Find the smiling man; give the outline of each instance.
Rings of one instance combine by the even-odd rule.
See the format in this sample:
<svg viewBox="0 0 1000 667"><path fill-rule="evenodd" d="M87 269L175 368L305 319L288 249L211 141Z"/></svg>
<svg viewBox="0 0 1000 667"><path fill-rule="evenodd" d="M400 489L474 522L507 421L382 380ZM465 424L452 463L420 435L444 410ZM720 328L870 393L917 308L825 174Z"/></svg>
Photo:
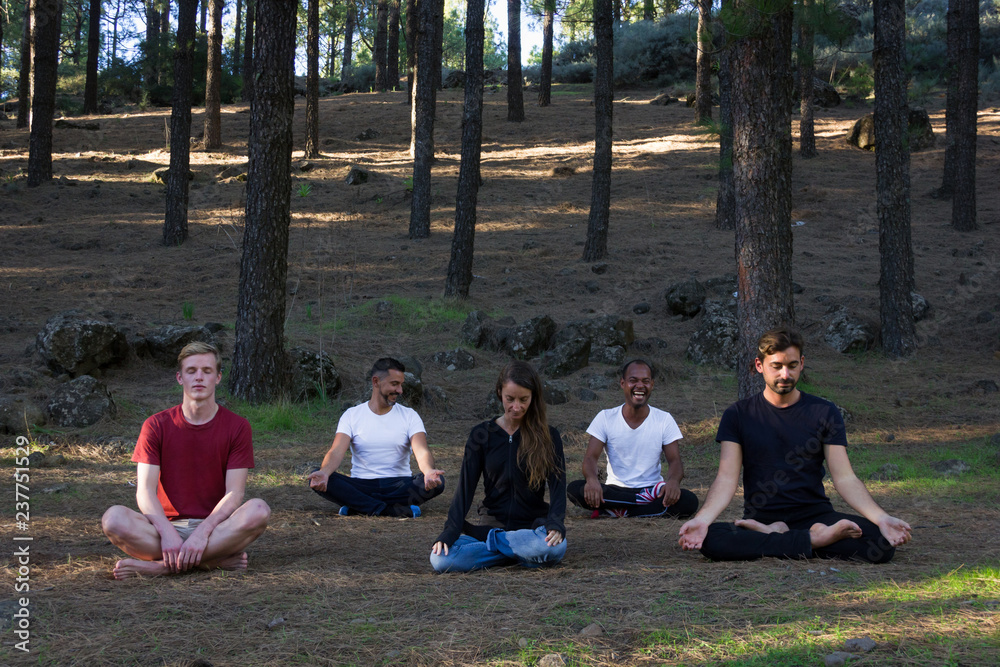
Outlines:
<svg viewBox="0 0 1000 667"><path fill-rule="evenodd" d="M443 471L436 469L428 444L423 422L415 411L396 402L403 391L405 367L398 360L387 357L377 360L370 371L371 395L369 401L346 410L340 418L334 440L320 467L307 476L310 487L323 497L340 505L340 515L359 514L374 516L417 517L422 513L418 506L444 492ZM349 448L351 452L351 477L336 472ZM422 473L412 476L410 466L411 450Z"/></svg>
<svg viewBox="0 0 1000 667"><path fill-rule="evenodd" d="M194 568L236 570L247 569L247 555L243 550L264 532L271 512L266 503L258 498L242 503L249 470L254 464L250 423L216 403L215 392L222 375L218 349L206 343L197 342L186 345L179 354L176 378L183 389L182 404L149 417L143 425L132 459L137 465L136 501L141 514L123 506L112 506L103 516L102 527L111 542L133 557L118 561L113 572L115 579L180 573Z"/></svg>
<svg viewBox="0 0 1000 667"><path fill-rule="evenodd" d="M626 401L621 406L601 411L587 429L590 438L582 466L585 479L572 482L567 489L567 497L576 505L593 511L593 516L638 517L665 516L675 518L684 518L694 513L699 504L693 493L680 487L684 472L678 446L682 435L672 415L648 404L654 385L655 372L651 364L643 359L633 359L622 366L620 384ZM607 481L603 485L598 478L598 460L605 450L607 454ZM665 480L661 471L661 454L668 464L668 474Z"/></svg>
<svg viewBox="0 0 1000 667"><path fill-rule="evenodd" d="M767 556L791 558L825 557L884 563L892 558L896 547L909 541L911 526L887 513L877 504L854 473L847 454L847 442L843 418L834 403L802 392L796 386L804 367L803 340L799 333L784 328L768 331L759 338L755 366L766 384L762 392L731 405L722 417L716 439L721 445L719 470L700 512L680 528L679 543L684 550L699 550L711 560L751 560ZM712 523L733 498L743 469L744 518L734 523ZM836 490L861 516L835 512L823 486L824 460Z"/></svg>

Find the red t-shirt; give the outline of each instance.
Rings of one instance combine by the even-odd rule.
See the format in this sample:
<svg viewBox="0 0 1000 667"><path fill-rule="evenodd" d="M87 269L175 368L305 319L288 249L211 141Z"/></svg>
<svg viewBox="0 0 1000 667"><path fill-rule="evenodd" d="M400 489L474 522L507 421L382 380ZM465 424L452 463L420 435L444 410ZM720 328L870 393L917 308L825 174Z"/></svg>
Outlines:
<svg viewBox="0 0 1000 667"><path fill-rule="evenodd" d="M205 519L226 493L225 481L227 469L254 468L251 427L247 420L220 406L214 418L204 425L188 424L179 405L149 417L144 423L132 457L133 462L160 466L157 496L168 519Z"/></svg>

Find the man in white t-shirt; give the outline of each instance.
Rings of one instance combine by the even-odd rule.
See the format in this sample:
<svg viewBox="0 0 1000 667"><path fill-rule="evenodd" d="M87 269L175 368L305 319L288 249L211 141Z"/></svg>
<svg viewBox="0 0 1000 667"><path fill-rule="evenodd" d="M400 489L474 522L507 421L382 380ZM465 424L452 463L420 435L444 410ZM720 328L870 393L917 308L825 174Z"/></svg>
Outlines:
<svg viewBox="0 0 1000 667"><path fill-rule="evenodd" d="M416 411L396 403L403 390L405 366L397 360L386 357L375 362L369 374L372 386L371 400L344 411L339 421L333 444L325 456L321 467L307 476L310 487L323 497L340 505L340 515L359 514L374 516L416 517L421 515L420 505L442 493L444 489L443 471L435 468L433 457L428 447L424 424ZM350 447L352 465L350 478L336 472ZM422 473L412 476L410 466L411 450Z"/></svg>
<svg viewBox="0 0 1000 667"><path fill-rule="evenodd" d="M647 405L653 389L655 372L651 364L643 359L632 359L622 367L620 383L626 402L618 407L600 411L587 429L590 438L582 466L585 479L568 484L567 496L572 503L585 509L593 509L593 518L605 515L618 517L661 516L684 519L697 511L698 501L693 493L679 486L684 474L678 444L683 436L671 414ZM603 485L598 478L598 460L605 450L607 455L607 481ZM668 474L665 480L661 472L661 454L668 462Z"/></svg>

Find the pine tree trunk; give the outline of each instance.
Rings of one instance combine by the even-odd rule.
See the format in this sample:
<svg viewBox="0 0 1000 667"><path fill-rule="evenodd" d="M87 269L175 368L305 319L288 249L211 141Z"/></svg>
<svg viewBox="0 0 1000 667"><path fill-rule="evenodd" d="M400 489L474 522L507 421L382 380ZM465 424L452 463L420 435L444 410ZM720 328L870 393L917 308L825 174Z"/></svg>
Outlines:
<svg viewBox="0 0 1000 667"><path fill-rule="evenodd" d="M412 104L414 82L415 78L416 46L417 5L416 0L406 0L405 32L405 36L407 59L407 89L408 99ZM411 158L412 156L412 144L411 146Z"/></svg>
<svg viewBox="0 0 1000 667"><path fill-rule="evenodd" d="M345 28L345 37L343 50L341 79L345 80L349 78L351 74L352 64L352 53L354 36L354 32L356 21L356 9L353 0L348 0L349 4L347 14Z"/></svg>
<svg viewBox="0 0 1000 667"><path fill-rule="evenodd" d="M236 0L236 9L234 39L234 45L232 63L232 69L231 73L234 77L239 75L240 71L242 56L242 13L242 0Z"/></svg>
<svg viewBox="0 0 1000 667"><path fill-rule="evenodd" d="M643 21L651 21L655 19L655 5L653 0L643 0Z"/></svg>
<svg viewBox="0 0 1000 667"><path fill-rule="evenodd" d="M417 0L418 19L416 29L417 52L416 73L412 111L412 147L414 162L412 183L411 216L408 236L413 239L430 237L431 185L431 168L434 157L433 133L434 127L434 90L433 86L434 66L434 32L439 4L436 0Z"/></svg>
<svg viewBox="0 0 1000 667"><path fill-rule="evenodd" d="M508 19L507 90L508 111L507 120L511 122L522 122L525 118L523 98L521 61L520 16L520 0L507 0Z"/></svg>
<svg viewBox="0 0 1000 667"><path fill-rule="evenodd" d="M96 114L98 110L98 64L100 44L100 32L101 0L89 0L89 15L85 88L84 97L84 114Z"/></svg>
<svg viewBox="0 0 1000 667"><path fill-rule="evenodd" d="M249 164L246 188L245 231L242 252L232 368L229 378L229 387L233 395L252 403L272 401L282 397L286 381L283 339L284 331L291 187L291 158L293 139L295 30L297 4L281 0L258 0L259 27L255 47L259 76L251 111L251 132L248 142Z"/></svg>
<svg viewBox="0 0 1000 667"><path fill-rule="evenodd" d="M57 65L61 22L62 0L31 0L32 14L31 25L32 29L31 104L27 186L34 187L52 179L52 137L57 77Z"/></svg>
<svg viewBox="0 0 1000 667"><path fill-rule="evenodd" d="M794 306L792 296L792 238L790 213L791 137L790 115L792 2L781 3L770 14L758 14L750 0L733 1L735 13L745 25L745 35L734 43L728 61L732 78L733 178L736 201L736 252L738 281L737 314L739 333L737 368L739 397L744 398L760 391L763 385L753 365L756 340L765 331L778 326L794 325Z"/></svg>
<svg viewBox="0 0 1000 667"><path fill-rule="evenodd" d="M304 155L307 159L319 157L319 115L318 111L319 93L319 0L308 0L307 33L307 74L306 97L306 131Z"/></svg>
<svg viewBox="0 0 1000 667"><path fill-rule="evenodd" d="M80 0L77 5L73 8L73 25L74 29L72 59L74 65L79 65L79 58L82 47L82 32L83 18L81 5L83 0ZM1 46L3 41L0 41Z"/></svg>
<svg viewBox="0 0 1000 667"><path fill-rule="evenodd" d="M736 204L733 177L733 165L732 86L731 58L732 52L731 46L726 45L720 50L718 76L720 96L720 145L719 182L716 207L716 228L722 230L735 229L736 223L735 213ZM727 12L732 0L723 0L721 12Z"/></svg>
<svg viewBox="0 0 1000 667"><path fill-rule="evenodd" d="M200 11L200 33L205 34L207 31L207 11L208 3L214 0L201 0Z"/></svg>
<svg viewBox="0 0 1000 667"><path fill-rule="evenodd" d="M592 191L587 233L582 260L595 261L606 257L610 207L612 156L613 76L614 55L613 50L613 0L594 0L595 68L594 83L595 131L595 151L593 165Z"/></svg>
<svg viewBox="0 0 1000 667"><path fill-rule="evenodd" d="M814 86L815 68L814 57L813 0L802 0L803 11L799 26L799 47L800 58L799 65L800 87L800 157L809 159L817 155L815 138L814 107Z"/></svg>
<svg viewBox="0 0 1000 667"><path fill-rule="evenodd" d="M471 287L474 249L474 240L477 212L477 199L481 178L482 117L484 78L484 22L485 0L468 0L466 16L466 73L462 133L461 158L456 205L455 229L444 291L445 296L467 298Z"/></svg>
<svg viewBox="0 0 1000 667"><path fill-rule="evenodd" d="M169 35L170 25L169 21L170 13L170 0L163 0L160 15L161 20L160 31L161 36Z"/></svg>
<svg viewBox="0 0 1000 667"><path fill-rule="evenodd" d="M960 33L958 37L957 68L956 133L953 152L954 170L953 180L954 196L952 202L952 227L959 231L972 231L978 228L976 206L976 161L979 53L980 45L979 4L977 0L960 0Z"/></svg>
<svg viewBox="0 0 1000 667"><path fill-rule="evenodd" d="M399 90L399 48L400 26L400 0L389 0L389 15L387 45L387 82L390 90Z"/></svg>
<svg viewBox="0 0 1000 667"><path fill-rule="evenodd" d="M378 92L384 92L388 89L387 76L387 41L388 19L388 0L377 0L376 7L376 27L374 37L375 42L374 49L375 71L375 87Z"/></svg>
<svg viewBox="0 0 1000 667"><path fill-rule="evenodd" d="M879 222L880 278L879 284L881 333L883 350L891 358L909 356L915 349L915 329L912 306L913 276L913 256L910 226L910 191L908 131L907 76L905 70L905 0L875 0L873 4L875 25L873 61L875 90L874 115L877 211Z"/></svg>
<svg viewBox="0 0 1000 667"><path fill-rule="evenodd" d="M438 6L435 13L434 40L433 83L433 87L435 98L435 105L437 91L442 89L443 79L442 80L443 56L444 14L445 0L437 0Z"/></svg>
<svg viewBox="0 0 1000 667"><path fill-rule="evenodd" d="M144 48L144 81L145 91L147 95L158 82L159 62L159 38L160 16L157 6L157 0L146 0L146 28Z"/></svg>
<svg viewBox="0 0 1000 667"><path fill-rule="evenodd" d="M555 0L545 0L544 5L543 30L543 47L538 102L538 106L545 107L551 105L551 94L552 74Z"/></svg>
<svg viewBox="0 0 1000 667"><path fill-rule="evenodd" d="M204 149L215 149L221 147L221 101L222 55L222 22L223 0L211 0L210 9L208 41L204 137Z"/></svg>
<svg viewBox="0 0 1000 667"><path fill-rule="evenodd" d="M25 0L24 13L22 28L22 36L20 52L20 61L18 91L18 108L16 128L27 128L29 123L31 90L30 82L31 78L31 63L32 59L31 38L31 0Z"/></svg>
<svg viewBox="0 0 1000 667"><path fill-rule="evenodd" d="M932 193L935 198L950 199L954 193L956 168L955 159L955 142L960 131L958 126L959 82L959 55L961 36L961 7L964 0L948 0L946 15L947 26L946 37L947 61L945 71L947 82L947 97L945 114L946 124L944 166L941 187Z"/></svg>
<svg viewBox="0 0 1000 667"><path fill-rule="evenodd" d="M178 26L174 51L174 83L170 129L170 163L167 178L165 219L163 231L163 245L176 246L184 242L188 235L188 210L191 119L194 50L198 0L178 0Z"/></svg>
<svg viewBox="0 0 1000 667"><path fill-rule="evenodd" d="M712 88L711 84L712 52L711 16L712 0L697 0L698 10L698 25L697 42L698 46L696 64L695 121L699 125L709 123L712 119Z"/></svg>
<svg viewBox="0 0 1000 667"><path fill-rule="evenodd" d="M257 0L246 0L245 32L244 49L242 68L242 84L241 98L244 103L252 103L254 95L254 31L256 21L255 17Z"/></svg>

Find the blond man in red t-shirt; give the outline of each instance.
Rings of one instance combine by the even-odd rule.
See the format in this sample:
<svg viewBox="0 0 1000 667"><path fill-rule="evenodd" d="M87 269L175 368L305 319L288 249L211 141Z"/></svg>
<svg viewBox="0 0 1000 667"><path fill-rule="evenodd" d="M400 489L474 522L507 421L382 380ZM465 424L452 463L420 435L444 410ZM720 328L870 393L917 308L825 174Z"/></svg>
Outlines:
<svg viewBox="0 0 1000 667"><path fill-rule="evenodd" d="M246 570L248 556L243 550L265 531L271 510L263 500L255 499L242 503L249 469L254 466L250 423L215 402L215 389L221 378L221 361L216 347L199 341L185 346L178 358L177 382L183 387L182 404L149 417L143 425L132 459L137 465L137 503L141 514L121 505L111 507L102 517L102 527L111 542L133 557L119 560L114 569L115 579L180 573L193 568L207 569Z"/></svg>

